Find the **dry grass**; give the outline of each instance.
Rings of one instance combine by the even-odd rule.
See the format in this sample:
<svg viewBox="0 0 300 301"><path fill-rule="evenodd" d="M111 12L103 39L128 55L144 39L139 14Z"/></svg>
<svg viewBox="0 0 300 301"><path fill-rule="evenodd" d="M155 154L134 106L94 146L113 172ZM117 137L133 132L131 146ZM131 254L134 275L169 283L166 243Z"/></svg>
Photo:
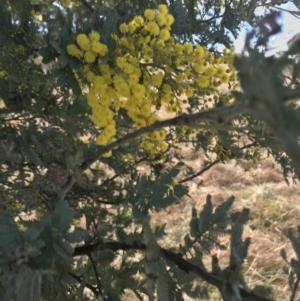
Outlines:
<svg viewBox="0 0 300 301"><path fill-rule="evenodd" d="M246 281L250 288L260 285L266 285L272 288L275 299L282 301L289 300L291 293L287 284L287 277L283 269L286 265L280 255L280 249L285 248L289 258L295 255L290 243L285 234L288 228L300 225L300 188L295 185L287 186L283 178L280 168L271 159L266 158L259 167L245 172L238 162L233 161L225 165L217 165L212 168L201 177L195 178L189 185L191 198L187 197L163 211L152 215L154 223L167 223L167 237L160 244L165 247L175 247L184 242L183 238L189 231L189 222L192 206L200 211L205 202L206 194L211 194L213 203L216 207L233 194L236 198L233 210L238 210L244 207L250 208L251 212L250 219L244 230L244 237L251 237L251 242L247 259L244 265L244 273ZM187 158L186 163L193 167L195 171L200 170L202 165L201 155L192 154L190 150L186 149ZM226 251L218 252L219 262L222 268L228 264L229 256L229 237L224 237L221 242L228 247ZM212 288L212 300L221 300L217 291ZM211 256L205 256L204 261L208 269L210 268ZM191 300L187 296L185 300Z"/></svg>

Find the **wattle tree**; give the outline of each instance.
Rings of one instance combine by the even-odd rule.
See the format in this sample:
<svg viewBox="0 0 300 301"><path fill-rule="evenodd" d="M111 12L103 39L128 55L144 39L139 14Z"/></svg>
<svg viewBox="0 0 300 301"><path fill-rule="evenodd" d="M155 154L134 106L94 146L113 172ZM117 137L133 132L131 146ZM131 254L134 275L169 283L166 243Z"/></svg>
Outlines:
<svg viewBox="0 0 300 301"><path fill-rule="evenodd" d="M224 301L258 300L271 301L267 287L247 287L242 269L251 239L243 239L243 227L249 217L248 208L230 216L234 196L213 209L212 196L208 195L202 211L192 210L189 223L190 231L179 246L170 250L161 247L159 241L167 235L164 231L167 221L156 224L151 223L151 212L164 210L189 194L189 182L217 164L224 164L233 159L254 162L265 149L281 166L286 181L300 177L300 149L298 141L300 119L295 101L300 97L298 48L275 57L265 58L265 50L269 39L281 30L275 7L288 1L204 1L121 1L113 4L109 1L62 1L3 0L0 4L0 164L0 294L1 300L120 300L130 292L139 300L184 300L184 295L194 298L209 298L209 286L216 287ZM291 230L288 234L298 259L287 259L284 250L282 256L290 266L291 300L295 300L299 279L300 237ZM214 248L225 249L218 239L222 235L231 235L229 265L221 269L216 257L212 255L212 268L205 267L202 257ZM178 155L182 143L203 156L203 169L195 170L185 165L183 156ZM243 22L248 22L256 28L246 36L244 53L237 55L232 45ZM255 15L255 8L265 6L271 11L261 19ZM141 173L140 165L147 168Z"/></svg>

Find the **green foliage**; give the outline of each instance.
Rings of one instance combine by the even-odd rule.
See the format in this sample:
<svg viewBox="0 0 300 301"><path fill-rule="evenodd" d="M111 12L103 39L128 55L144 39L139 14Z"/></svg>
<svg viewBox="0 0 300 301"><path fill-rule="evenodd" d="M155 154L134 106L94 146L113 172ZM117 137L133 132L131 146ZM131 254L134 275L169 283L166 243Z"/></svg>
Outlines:
<svg viewBox="0 0 300 301"><path fill-rule="evenodd" d="M178 199L182 198L188 192L187 188L182 184L177 183L173 184L173 181L180 171L180 167L182 167L182 164L178 164L178 165L164 172L158 177L151 177L135 175L136 184L135 189L132 194L126 196L130 199L130 203L132 207L133 216L137 219L141 219L151 210L159 211L174 203Z"/></svg>
<svg viewBox="0 0 300 301"><path fill-rule="evenodd" d="M223 235L227 233L226 229L229 222L229 218L228 214L234 201L234 197L230 197L230 198L220 205L213 211L213 209L210 195L208 195L203 209L197 218L197 213L195 208L192 209L192 217L190 221L190 236L187 234L185 237L185 253L189 251L193 247L196 253L200 249L205 252L210 252L211 248L215 245L222 249L225 247L218 243L218 237ZM192 241L191 236L193 239Z"/></svg>
<svg viewBox="0 0 300 301"><path fill-rule="evenodd" d="M66 9L58 8L53 1L6 0L0 2L0 255L0 300L89 300L96 298L103 300L120 300L130 289L140 301L146 296L157 295L159 300L184 300L184 293L193 299L210 297L207 283L218 288L224 300L264 300L259 295L269 296L267 287L257 287L251 292L243 279L242 266L246 258L250 240L242 237L247 212L242 210L240 220L234 221L229 215L235 198L231 197L215 208L209 194L201 213L193 208L189 224L190 230L178 247L167 250L160 246L161 240L169 236L167 220L153 226L150 214L169 209L188 196L188 182L216 164L232 159L259 160L262 149L266 149L282 167L285 177L299 175L299 112L291 102L295 97L288 96L289 88L295 94L299 88L299 61L284 55L270 63L260 51L247 45L248 54L236 58L235 62L242 90L233 92L234 99L229 107L226 94L219 95L204 112L199 109L200 103L214 97L212 89L206 89L202 94L190 99L187 114L166 124L156 123L157 128L164 126L167 130L166 141L170 142L166 151L150 159L146 152L138 148L143 132L133 138L134 130L132 122L122 110L117 118L116 144L103 147L97 146L95 142L100 130L90 120L91 112L86 95L88 84L84 74L84 63L66 53L67 44L73 43L78 33L97 31L110 50L102 63L112 64L115 58L110 56L116 47L112 34L120 34L119 25L142 13L147 8L157 9L157 4L167 3L176 20L171 33L176 41L187 41L207 47L218 56L223 55L216 50L217 44L232 46L232 38L237 36L241 22L248 21L253 25L255 5L262 5L264 1L224 1L224 9L219 1L124 1L113 4L109 1L82 1ZM281 254L291 269L288 279L293 295L300 277L299 271L300 245L298 234L290 232L289 237L298 259L288 260L284 250ZM222 235L231 235L230 263L223 269L213 255L211 269L204 264L203 256L210 254L213 249L222 250L226 247L219 242ZM183 163L185 158L179 147L183 144L190 146L195 153L202 149L206 155L203 170L197 171ZM238 135L245 135L252 143L240 147ZM271 1L267 4L269 9L285 1ZM284 74L287 68L291 69L291 79ZM111 149L112 157L101 156ZM230 113L237 105L244 109ZM40 13L44 22L37 21ZM23 214L34 216L28 220ZM183 126L189 127L183 135ZM192 126L196 132L191 136ZM201 115L204 120L194 118ZM216 149L211 146L216 141Z"/></svg>
<svg viewBox="0 0 300 301"><path fill-rule="evenodd" d="M34 223L24 231L19 230L16 222L7 214L1 213L1 241L0 250L2 258L1 265L1 287L4 299L9 298L16 300L39 300L41 293L41 287L42 278L47 275L50 276L53 266L60 265L61 271L67 271L70 267L72 263L72 255L74 251L70 243L77 243L83 241L87 236L87 232L80 228L76 228L71 232L68 231L70 227L72 219L72 209L68 206L66 202L62 201L57 205L53 215L45 213L41 220Z"/></svg>

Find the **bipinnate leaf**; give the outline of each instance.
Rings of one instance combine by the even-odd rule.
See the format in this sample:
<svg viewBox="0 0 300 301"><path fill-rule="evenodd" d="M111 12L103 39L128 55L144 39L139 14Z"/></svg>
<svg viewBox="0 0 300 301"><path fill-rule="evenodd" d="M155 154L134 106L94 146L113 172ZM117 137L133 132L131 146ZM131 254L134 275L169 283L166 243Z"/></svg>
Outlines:
<svg viewBox="0 0 300 301"><path fill-rule="evenodd" d="M290 264L291 267L297 276L300 276L300 266L299 261L298 261L293 258L292 257Z"/></svg>
<svg viewBox="0 0 300 301"><path fill-rule="evenodd" d="M300 261L300 237L296 237L293 231L291 230L293 229L289 229L288 234L288 236L292 244L294 250L297 256L298 261Z"/></svg>
<svg viewBox="0 0 300 301"><path fill-rule="evenodd" d="M29 242L32 242L36 240L40 235L40 234L43 230L43 228L41 224L37 225L39 226L30 226L29 229L28 227L24 233L24 239Z"/></svg>
<svg viewBox="0 0 300 301"><path fill-rule="evenodd" d="M72 255L74 251L74 250L70 244L68 242L64 241L53 242L53 247L55 251L55 256L56 260L64 264L68 265L72 263Z"/></svg>
<svg viewBox="0 0 300 301"><path fill-rule="evenodd" d="M77 243L83 241L88 238L88 233L85 229L77 227L72 232L67 234L65 237L66 240L70 243Z"/></svg>
<svg viewBox="0 0 300 301"><path fill-rule="evenodd" d="M63 53L59 56L58 60L58 64L62 67L64 68L68 63L69 60L67 55L64 53Z"/></svg>
<svg viewBox="0 0 300 301"><path fill-rule="evenodd" d="M71 223L73 219L73 211L67 203L68 202L63 201L59 201L59 202L56 207L54 212L53 221L54 226L56 227L58 231L66 235L69 229L70 229Z"/></svg>
<svg viewBox="0 0 300 301"><path fill-rule="evenodd" d="M197 237L199 233L198 224L197 212L195 208L192 208L192 219L191 219L189 224L190 228L190 233L191 237Z"/></svg>
<svg viewBox="0 0 300 301"><path fill-rule="evenodd" d="M210 227L210 225L212 214L212 208L211 195L208 195L206 200L206 204L205 204L203 209L199 217L198 226L200 235L204 234Z"/></svg>
<svg viewBox="0 0 300 301"><path fill-rule="evenodd" d="M281 257L287 262L287 255L285 249L281 249L280 252Z"/></svg>
<svg viewBox="0 0 300 301"><path fill-rule="evenodd" d="M212 219L213 223L217 224L218 223L222 222L226 218L229 211L230 210L235 198L233 197L235 196L231 196L224 202L217 207L214 212Z"/></svg>
<svg viewBox="0 0 300 301"><path fill-rule="evenodd" d="M11 216L5 213L1 212L0 213L0 249L2 249L7 254L12 252L15 248L20 246L22 244L23 240L22 236L16 224L16 223Z"/></svg>
<svg viewBox="0 0 300 301"><path fill-rule="evenodd" d="M184 239L186 250L188 250L192 247L193 243L191 239L187 233L184 238Z"/></svg>

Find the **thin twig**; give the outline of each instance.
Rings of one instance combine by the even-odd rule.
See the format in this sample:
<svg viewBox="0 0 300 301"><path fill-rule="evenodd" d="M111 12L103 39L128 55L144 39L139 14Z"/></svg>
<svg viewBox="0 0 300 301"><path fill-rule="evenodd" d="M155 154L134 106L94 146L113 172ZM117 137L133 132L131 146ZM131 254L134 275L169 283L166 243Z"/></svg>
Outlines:
<svg viewBox="0 0 300 301"><path fill-rule="evenodd" d="M98 290L99 295L103 294L102 293L101 285L100 280L99 274L98 273L97 268L94 261L92 257L92 254L89 254L88 256L91 262L95 276L96 278Z"/></svg>
<svg viewBox="0 0 300 301"><path fill-rule="evenodd" d="M57 196L57 198L56 202L58 202L64 199L67 193L71 190L72 186L76 183L76 180L74 176L73 175L69 175L66 181L60 190Z"/></svg>
<svg viewBox="0 0 300 301"><path fill-rule="evenodd" d="M179 181L180 184L193 180L194 178L199 176L203 174L203 173L207 171L212 167L220 162L220 160L215 160L215 161L211 163L204 168L200 171L195 174L194 174L191 176L185 178Z"/></svg>
<svg viewBox="0 0 300 301"><path fill-rule="evenodd" d="M91 5L90 3L89 3L85 0L81 0L81 1L86 8L92 13L94 13L95 10L94 9Z"/></svg>
<svg viewBox="0 0 300 301"><path fill-rule="evenodd" d="M203 173L207 171L212 167L220 162L220 160L216 160L214 161L205 167L200 171L195 174L192 175L179 181L180 184L185 183L185 182L193 180L194 178L199 176L203 174ZM255 142L248 144L240 148L239 147L239 151L244 150L244 149L252 147L257 145L257 143Z"/></svg>
<svg viewBox="0 0 300 301"><path fill-rule="evenodd" d="M89 284L85 283L85 287L91 290L94 294L97 299L99 295L96 288L93 286ZM76 275L71 272L68 272L69 275L73 278L80 283L83 281L82 278Z"/></svg>

